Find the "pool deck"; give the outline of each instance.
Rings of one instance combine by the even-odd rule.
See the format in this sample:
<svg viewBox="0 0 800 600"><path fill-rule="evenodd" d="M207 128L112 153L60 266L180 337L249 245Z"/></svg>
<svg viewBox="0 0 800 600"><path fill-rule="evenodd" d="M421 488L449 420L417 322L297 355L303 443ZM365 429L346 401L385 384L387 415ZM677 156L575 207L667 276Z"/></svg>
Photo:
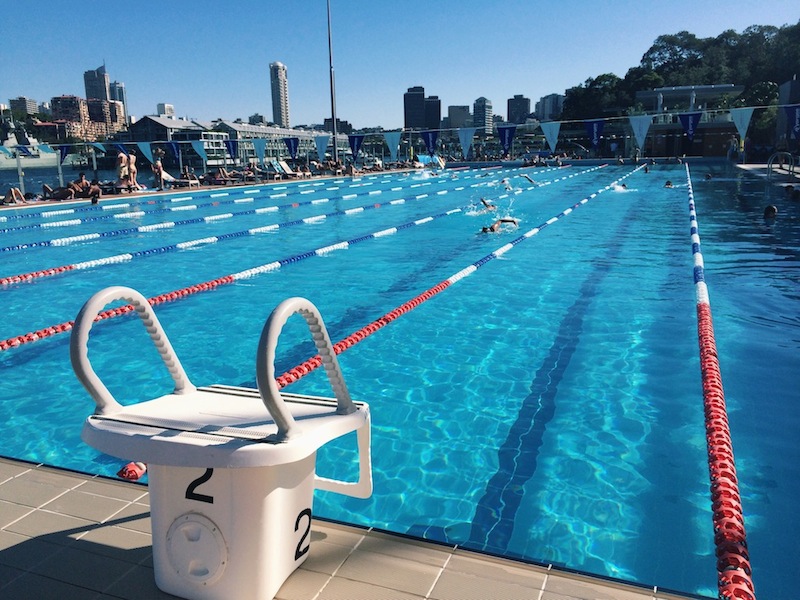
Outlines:
<svg viewBox="0 0 800 600"><path fill-rule="evenodd" d="M0 458L0 596L5 600L162 599L175 598L154 586L148 489L144 485L76 473L8 459ZM314 519L311 531L311 549L308 560L288 578L275 597L281 600L412 600L416 599L465 600L494 598L529 600L675 600L699 597L636 586L558 569L496 558L454 547L374 530L350 526Z"/></svg>

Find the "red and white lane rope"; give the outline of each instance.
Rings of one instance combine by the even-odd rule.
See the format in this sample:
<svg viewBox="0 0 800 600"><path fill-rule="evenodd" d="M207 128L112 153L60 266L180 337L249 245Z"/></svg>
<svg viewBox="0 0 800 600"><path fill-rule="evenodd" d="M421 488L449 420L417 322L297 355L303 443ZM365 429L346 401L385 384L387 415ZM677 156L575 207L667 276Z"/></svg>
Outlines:
<svg viewBox="0 0 800 600"><path fill-rule="evenodd" d="M694 279L696 292L698 332L711 495L714 539L716 549L719 598L726 600L756 600L747 545L744 520L720 369L714 334L708 291L705 279L703 258L701 253L691 176L687 164L686 169L688 185L691 242L694 261Z"/></svg>

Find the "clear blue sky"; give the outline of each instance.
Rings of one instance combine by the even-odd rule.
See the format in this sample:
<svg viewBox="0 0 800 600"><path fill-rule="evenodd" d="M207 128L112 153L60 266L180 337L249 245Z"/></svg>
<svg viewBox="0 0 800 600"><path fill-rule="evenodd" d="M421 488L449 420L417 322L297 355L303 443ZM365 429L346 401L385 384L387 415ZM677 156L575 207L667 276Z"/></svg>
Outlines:
<svg viewBox="0 0 800 600"><path fill-rule="evenodd" d="M740 33L749 25L795 25L800 18L800 1L772 0L766 4L752 0L636 0L500 0L432 0L426 3L389 0L331 0L337 116L358 128L380 125L388 129L403 126L403 92L418 84L441 99L443 115L448 105L471 105L481 95L493 102L495 113L506 116L506 99L521 93L534 103L543 95L557 93L604 73L622 76L639 61L658 36L686 30L700 37L713 37L730 28ZM288 68L291 125L321 123L330 113L326 0L139 1L43 0L31 3L6 0L0 14L0 102L22 95L40 102L65 93L84 97L83 72L105 63L110 77L126 84L131 115L154 114L158 102L172 103L178 116L202 120L244 118L257 112L272 120L268 64L282 61Z"/></svg>

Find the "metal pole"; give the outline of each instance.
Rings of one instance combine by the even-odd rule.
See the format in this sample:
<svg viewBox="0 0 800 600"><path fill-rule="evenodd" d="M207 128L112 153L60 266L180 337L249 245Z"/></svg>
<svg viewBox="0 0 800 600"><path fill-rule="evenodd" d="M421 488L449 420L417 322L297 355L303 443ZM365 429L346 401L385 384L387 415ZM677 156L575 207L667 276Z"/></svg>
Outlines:
<svg viewBox="0 0 800 600"><path fill-rule="evenodd" d="M19 188L24 197L25 192L24 173L22 169L21 160L21 152L17 147L16 152L16 158L17 168L19 183Z"/></svg>
<svg viewBox="0 0 800 600"><path fill-rule="evenodd" d="M329 55L330 81L331 108L332 116L333 148L333 156L334 164L338 163L337 132L336 101L335 103L335 81L333 63L331 28L331 15L330 0L327 0L328 34Z"/></svg>
<svg viewBox="0 0 800 600"><path fill-rule="evenodd" d="M60 147L58 147L57 165L58 169L59 186L64 188L63 175L62 165L61 158L61 154Z"/></svg>

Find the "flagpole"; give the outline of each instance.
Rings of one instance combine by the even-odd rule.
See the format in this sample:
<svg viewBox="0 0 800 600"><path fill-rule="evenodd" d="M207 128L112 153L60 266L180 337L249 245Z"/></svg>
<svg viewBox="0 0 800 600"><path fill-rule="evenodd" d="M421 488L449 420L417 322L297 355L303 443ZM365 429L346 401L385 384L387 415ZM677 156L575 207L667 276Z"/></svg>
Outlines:
<svg viewBox="0 0 800 600"><path fill-rule="evenodd" d="M329 57L330 77L331 110L332 116L333 148L333 156L334 164L338 163L337 134L337 120L336 113L335 90L335 84L332 47L331 26L331 17L330 0L327 0L328 34ZM320 156L320 159L325 158Z"/></svg>

